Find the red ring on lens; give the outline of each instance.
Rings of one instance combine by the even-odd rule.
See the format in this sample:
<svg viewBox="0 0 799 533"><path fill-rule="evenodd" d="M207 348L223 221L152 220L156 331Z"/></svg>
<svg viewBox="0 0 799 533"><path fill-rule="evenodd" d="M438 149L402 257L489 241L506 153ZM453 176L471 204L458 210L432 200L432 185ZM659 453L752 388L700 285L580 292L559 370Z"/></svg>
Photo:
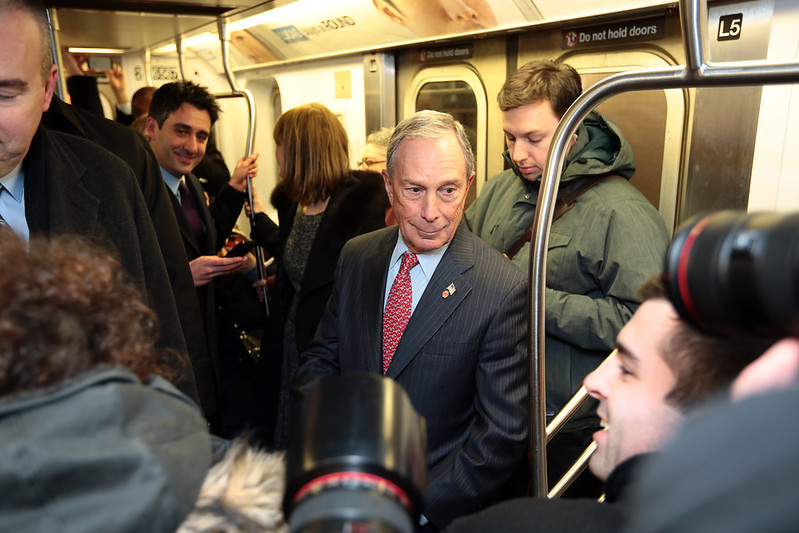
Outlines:
<svg viewBox="0 0 799 533"><path fill-rule="evenodd" d="M698 323L703 323L692 298L688 284L688 269L691 251L696 241L701 233L712 220L715 215L708 215L694 226L686 237L685 243L682 247L678 263L677 282L680 297L686 310L693 319Z"/></svg>
<svg viewBox="0 0 799 533"><path fill-rule="evenodd" d="M391 494L404 505L406 509L412 509L411 501L406 492L397 485L379 476L362 472L354 471L343 471L322 475L314 479L307 483L296 492L293 498L293 504L295 505L309 493L331 486L350 485L355 485L373 487L378 488Z"/></svg>

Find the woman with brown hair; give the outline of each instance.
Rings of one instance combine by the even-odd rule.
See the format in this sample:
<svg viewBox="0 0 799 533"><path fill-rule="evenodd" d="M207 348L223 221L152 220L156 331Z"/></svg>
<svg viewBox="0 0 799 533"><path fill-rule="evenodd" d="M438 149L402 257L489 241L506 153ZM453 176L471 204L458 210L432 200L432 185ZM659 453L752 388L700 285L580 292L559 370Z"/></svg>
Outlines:
<svg viewBox="0 0 799 533"><path fill-rule="evenodd" d="M289 109L279 118L274 129L276 155L281 181L272 194L272 202L278 212L279 227L264 213L259 201L254 200L255 222L251 235L278 260L276 286L280 314L285 323L283 333L283 360L277 421L274 444L279 450L286 447L291 413L290 396L292 383L298 367L299 357L313 337L333 287L333 275L342 247L350 238L385 226L385 212L389 205L382 177L375 172L350 170L347 133L335 115L326 107L316 102Z"/></svg>

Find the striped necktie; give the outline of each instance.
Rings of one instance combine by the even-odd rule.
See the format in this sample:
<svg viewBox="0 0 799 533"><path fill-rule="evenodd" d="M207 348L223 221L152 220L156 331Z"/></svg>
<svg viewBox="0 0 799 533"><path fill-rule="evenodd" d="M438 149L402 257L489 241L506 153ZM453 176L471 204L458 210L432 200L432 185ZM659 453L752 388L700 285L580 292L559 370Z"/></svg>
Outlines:
<svg viewBox="0 0 799 533"><path fill-rule="evenodd" d="M203 246L204 242L205 232L204 228L197 205L187 186L183 180L181 180L178 187L180 198L181 207L185 218L192 233L198 246Z"/></svg>

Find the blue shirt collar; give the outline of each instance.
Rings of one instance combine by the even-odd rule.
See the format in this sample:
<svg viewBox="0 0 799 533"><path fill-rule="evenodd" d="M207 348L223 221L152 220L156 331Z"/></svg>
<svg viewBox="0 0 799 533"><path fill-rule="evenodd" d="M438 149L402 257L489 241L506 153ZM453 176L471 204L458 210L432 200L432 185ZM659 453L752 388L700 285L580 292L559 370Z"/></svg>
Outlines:
<svg viewBox="0 0 799 533"><path fill-rule="evenodd" d="M167 186L172 193L179 199L180 197L178 190L179 185L182 180L182 176L180 177L176 177L167 171L163 167L159 167L164 181Z"/></svg>
<svg viewBox="0 0 799 533"><path fill-rule="evenodd" d="M446 251L450 243L446 243L438 249L425 252L417 255L418 263L427 279L431 278L443 255ZM398 228L398 240L390 257L389 268L390 268L400 261L403 253L409 250L401 232Z"/></svg>
<svg viewBox="0 0 799 533"><path fill-rule="evenodd" d="M21 163L9 173L1 178L0 177L0 182L5 190L17 203L22 203L24 196L24 179L22 179L22 163Z"/></svg>

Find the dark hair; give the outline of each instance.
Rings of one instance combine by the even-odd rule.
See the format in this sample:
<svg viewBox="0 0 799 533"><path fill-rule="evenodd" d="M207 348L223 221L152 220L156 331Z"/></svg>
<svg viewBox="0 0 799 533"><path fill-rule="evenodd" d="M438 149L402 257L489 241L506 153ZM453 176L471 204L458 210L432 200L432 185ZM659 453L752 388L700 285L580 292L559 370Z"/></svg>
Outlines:
<svg viewBox="0 0 799 533"><path fill-rule="evenodd" d="M43 82L47 80L51 67L54 63L53 58L52 43L50 31L50 26L47 12L43 4L38 0L0 0L0 11L14 10L26 12L32 16L40 30L42 39L42 56L41 71Z"/></svg>
<svg viewBox="0 0 799 533"><path fill-rule="evenodd" d="M549 60L528 62L506 79L497 97L498 104L502 111L545 100L549 102L558 118L562 118L563 114L580 95L582 91L581 79L579 74L574 68L567 64Z"/></svg>
<svg viewBox="0 0 799 533"><path fill-rule="evenodd" d="M219 117L220 108L214 96L210 94L207 88L189 81L178 81L164 84L153 93L148 116L153 117L160 128L172 113L179 109L184 103L188 103L199 109L209 112L212 126Z"/></svg>
<svg viewBox="0 0 799 533"><path fill-rule="evenodd" d="M51 386L104 365L117 365L132 371L142 379L154 373L171 380L178 376L180 358L172 352L155 350L158 329L156 314L142 302L140 294L129 281L120 264L105 251L84 239L76 237L60 237L56 240L32 239L28 249L12 231L4 229L0 231L0 336L0 398L35 388Z"/></svg>
<svg viewBox="0 0 799 533"><path fill-rule="evenodd" d="M747 365L755 360L775 342L776 338L757 336L744 332L721 336L704 332L682 320L678 320L674 333L664 341L659 354L675 375L675 385L666 397L667 401L684 411L695 406L715 392L728 385ZM650 277L639 289L639 293L643 300L658 299L668 299L661 275Z"/></svg>
<svg viewBox="0 0 799 533"><path fill-rule="evenodd" d="M292 108L281 115L275 125L273 133L275 143L283 149L283 166L281 170L282 186L286 194L292 201L307 205L321 201L330 196L349 175L349 145L346 131L335 114L322 104L310 103Z"/></svg>

